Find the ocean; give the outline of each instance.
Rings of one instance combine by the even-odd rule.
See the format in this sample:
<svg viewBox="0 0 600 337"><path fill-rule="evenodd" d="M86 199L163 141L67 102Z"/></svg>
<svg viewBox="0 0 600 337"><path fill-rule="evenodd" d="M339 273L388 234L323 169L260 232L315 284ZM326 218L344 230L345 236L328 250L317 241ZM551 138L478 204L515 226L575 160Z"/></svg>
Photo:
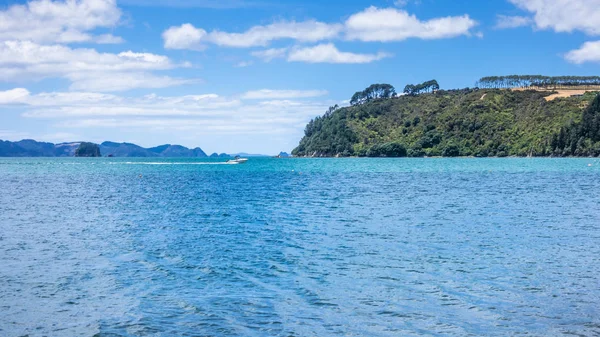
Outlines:
<svg viewBox="0 0 600 337"><path fill-rule="evenodd" d="M527 336L600 335L600 163L599 159L477 158L443 159L297 159L251 158L247 164L227 165L211 160L137 158L0 158L0 336Z"/></svg>

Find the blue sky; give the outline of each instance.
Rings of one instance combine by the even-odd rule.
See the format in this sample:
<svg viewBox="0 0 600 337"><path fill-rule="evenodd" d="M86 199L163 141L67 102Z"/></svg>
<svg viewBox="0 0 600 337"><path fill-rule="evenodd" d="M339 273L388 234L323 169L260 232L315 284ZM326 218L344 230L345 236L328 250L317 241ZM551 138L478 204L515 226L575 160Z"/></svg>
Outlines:
<svg viewBox="0 0 600 337"><path fill-rule="evenodd" d="M598 75L600 66L600 0L507 0L479 1L455 0L289 1L255 0L45 0L23 1L4 0L0 4L0 139L15 140L26 138L55 142L84 140L98 142L106 140L133 142L147 147L167 143L201 147L208 152L249 152L273 154L291 150L301 138L306 122L335 104L344 105L353 93L373 83L391 83L400 91L406 84L435 79L446 89L472 86L481 76L518 74L567 75Z"/></svg>

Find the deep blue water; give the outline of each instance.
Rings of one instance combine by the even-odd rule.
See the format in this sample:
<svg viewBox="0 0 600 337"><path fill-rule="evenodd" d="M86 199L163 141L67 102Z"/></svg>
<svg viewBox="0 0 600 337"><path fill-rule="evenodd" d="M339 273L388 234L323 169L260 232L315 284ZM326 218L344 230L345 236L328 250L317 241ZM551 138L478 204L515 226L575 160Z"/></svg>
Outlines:
<svg viewBox="0 0 600 337"><path fill-rule="evenodd" d="M0 336L419 336L600 335L600 161L593 159L253 159L244 165L215 165L180 159L12 159L0 159Z"/></svg>

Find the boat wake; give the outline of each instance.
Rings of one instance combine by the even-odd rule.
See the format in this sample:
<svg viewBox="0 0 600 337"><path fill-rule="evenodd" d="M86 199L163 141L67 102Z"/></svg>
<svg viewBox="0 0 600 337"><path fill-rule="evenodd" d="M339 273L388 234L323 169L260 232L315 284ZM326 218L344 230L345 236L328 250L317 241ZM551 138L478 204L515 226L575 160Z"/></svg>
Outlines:
<svg viewBox="0 0 600 337"><path fill-rule="evenodd" d="M119 165L234 165L239 163L219 162L111 162L108 164Z"/></svg>

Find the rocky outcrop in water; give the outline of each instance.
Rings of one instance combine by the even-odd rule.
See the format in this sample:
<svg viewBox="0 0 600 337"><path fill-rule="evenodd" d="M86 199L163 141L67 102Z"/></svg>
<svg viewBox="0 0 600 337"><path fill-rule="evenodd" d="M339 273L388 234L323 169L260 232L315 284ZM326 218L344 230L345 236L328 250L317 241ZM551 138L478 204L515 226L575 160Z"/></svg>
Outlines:
<svg viewBox="0 0 600 337"><path fill-rule="evenodd" d="M84 142L79 145L75 152L75 157L101 157L100 147L96 144L87 142Z"/></svg>

